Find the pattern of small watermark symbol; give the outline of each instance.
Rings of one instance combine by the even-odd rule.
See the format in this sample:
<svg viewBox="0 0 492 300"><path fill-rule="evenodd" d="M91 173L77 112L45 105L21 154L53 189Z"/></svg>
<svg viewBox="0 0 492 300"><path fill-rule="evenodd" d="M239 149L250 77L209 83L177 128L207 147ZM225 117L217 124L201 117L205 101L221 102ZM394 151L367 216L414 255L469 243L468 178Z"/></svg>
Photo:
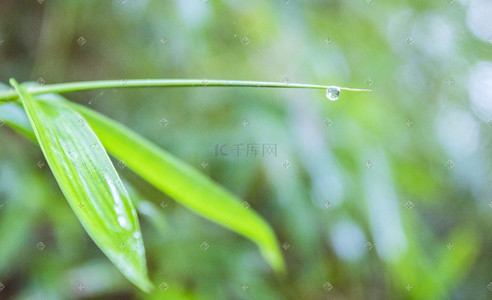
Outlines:
<svg viewBox="0 0 492 300"><path fill-rule="evenodd" d="M244 36L241 40L242 44L244 45L248 45L251 41L247 36Z"/></svg>
<svg viewBox="0 0 492 300"><path fill-rule="evenodd" d="M414 207L414 203L412 201L408 201L405 205L406 208L411 209Z"/></svg>
<svg viewBox="0 0 492 300"><path fill-rule="evenodd" d="M127 165L125 161L121 160L118 162L118 165L120 169L124 169L126 166Z"/></svg>
<svg viewBox="0 0 492 300"><path fill-rule="evenodd" d="M159 122L159 124L163 127L167 127L169 123L169 122L166 118L162 118Z"/></svg>
<svg viewBox="0 0 492 300"><path fill-rule="evenodd" d="M270 156L277 157L277 144L267 144L251 143L247 144L243 143L236 144L215 144L215 156L224 156L247 157L265 157Z"/></svg>
<svg viewBox="0 0 492 300"><path fill-rule="evenodd" d="M333 285L329 282L325 282L322 287L323 287L324 290L328 292L329 292L333 289Z"/></svg>
<svg viewBox="0 0 492 300"><path fill-rule="evenodd" d="M330 127L333 123L333 121L331 119L327 118L323 121L323 124L328 127Z"/></svg>
<svg viewBox="0 0 492 300"><path fill-rule="evenodd" d="M446 83L448 86L452 86L455 82L455 80L451 77L450 77L446 79Z"/></svg>
<svg viewBox="0 0 492 300"><path fill-rule="evenodd" d="M331 38L329 36L325 36L324 41L327 45L329 45L333 42Z"/></svg>
<svg viewBox="0 0 492 300"><path fill-rule="evenodd" d="M82 283L78 283L80 284L77 284L77 288L80 292L81 291L85 288L85 285Z"/></svg>
<svg viewBox="0 0 492 300"><path fill-rule="evenodd" d="M161 36L160 40L163 45L166 45L168 42L168 38L165 36Z"/></svg>
<svg viewBox="0 0 492 300"><path fill-rule="evenodd" d="M40 169L44 167L45 166L45 162L41 160L37 162L38 169L39 167Z"/></svg>
<svg viewBox="0 0 492 300"><path fill-rule="evenodd" d="M36 248L40 251L41 251L45 248L45 244L42 242L38 242L36 246Z"/></svg>
<svg viewBox="0 0 492 300"><path fill-rule="evenodd" d="M209 248L209 244L207 242L203 242L202 244L201 242L200 248L204 251L205 251Z"/></svg>
<svg viewBox="0 0 492 300"><path fill-rule="evenodd" d="M282 164L285 169L286 167L286 169L290 167L291 163L287 160L284 160Z"/></svg>
<svg viewBox="0 0 492 300"><path fill-rule="evenodd" d="M161 282L159 286L160 289L164 291L166 291L169 287L169 285L165 282Z"/></svg>
<svg viewBox="0 0 492 300"><path fill-rule="evenodd" d="M454 161L452 160L448 160L445 165L450 169L452 169L455 165Z"/></svg>
<svg viewBox="0 0 492 300"><path fill-rule="evenodd" d="M288 250L290 248L290 244L286 242L282 244L282 248L285 250Z"/></svg>
<svg viewBox="0 0 492 300"><path fill-rule="evenodd" d="M83 46L87 41L83 36L81 36L77 39L77 44L78 42L79 46Z"/></svg>

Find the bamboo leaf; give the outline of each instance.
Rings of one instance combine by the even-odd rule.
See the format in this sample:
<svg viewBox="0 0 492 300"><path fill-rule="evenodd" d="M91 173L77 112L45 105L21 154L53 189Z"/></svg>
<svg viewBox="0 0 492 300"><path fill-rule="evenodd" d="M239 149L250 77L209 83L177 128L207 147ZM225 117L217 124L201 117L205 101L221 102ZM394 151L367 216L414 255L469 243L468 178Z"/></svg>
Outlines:
<svg viewBox="0 0 492 300"><path fill-rule="evenodd" d="M21 103L17 102L10 102L8 103L0 104L0 122L5 122L5 124L37 144L37 140L35 135L29 122L29 120ZM144 218L148 219L151 224L161 233L164 234L166 226L166 221L163 215L159 213L159 207L141 196L135 188L128 182L123 180L123 182L135 206L138 213ZM0 82L0 91L2 87ZM48 97L46 95L42 97Z"/></svg>
<svg viewBox="0 0 492 300"><path fill-rule="evenodd" d="M35 101L29 93L13 79L11 83L20 97L42 151L61 189L75 213L85 229L97 245L125 276L142 290L148 292L153 288L147 276L145 253L143 241L136 213L128 194L99 140L81 115L66 105L50 105L42 101Z"/></svg>
<svg viewBox="0 0 492 300"><path fill-rule="evenodd" d="M90 124L108 150L114 155L125 162L130 168L164 192L172 196L176 200L197 213L250 239L258 245L262 253L275 270L280 271L284 269L283 259L271 228L263 219L254 212L241 206L238 199L186 164L180 161L117 122L113 121L94 111L68 101L58 95L47 94L37 96L35 98L47 103L69 106L81 113ZM154 167L153 161L158 162ZM172 185L176 182L177 186Z"/></svg>
<svg viewBox="0 0 492 300"><path fill-rule="evenodd" d="M171 155L124 126L92 110L69 101L44 101L54 106L68 106L83 115L108 151L117 158L124 161L130 169L162 191L193 211L221 225L246 237L256 243L262 254L275 271L284 272L284 263L280 248L271 227L265 222L263 218L247 206L243 206L239 199L187 164ZM37 96L37 99L63 99L63 97L50 94Z"/></svg>

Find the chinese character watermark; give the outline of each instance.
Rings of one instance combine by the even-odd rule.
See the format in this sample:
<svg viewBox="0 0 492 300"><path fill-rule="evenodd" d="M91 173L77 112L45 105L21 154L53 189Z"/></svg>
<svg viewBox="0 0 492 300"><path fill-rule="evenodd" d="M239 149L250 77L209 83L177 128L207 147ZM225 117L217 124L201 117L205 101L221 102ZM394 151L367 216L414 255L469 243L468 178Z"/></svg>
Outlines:
<svg viewBox="0 0 492 300"><path fill-rule="evenodd" d="M215 144L215 156L223 156L246 157L265 157L270 156L277 157L277 144L267 144L251 143L247 144L241 143L236 144Z"/></svg>

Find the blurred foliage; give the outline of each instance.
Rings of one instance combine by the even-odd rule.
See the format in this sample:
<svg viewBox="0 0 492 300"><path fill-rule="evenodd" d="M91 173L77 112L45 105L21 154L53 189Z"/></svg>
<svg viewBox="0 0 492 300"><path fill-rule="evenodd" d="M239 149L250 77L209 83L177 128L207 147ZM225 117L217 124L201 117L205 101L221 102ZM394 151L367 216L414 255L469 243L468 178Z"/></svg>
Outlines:
<svg viewBox="0 0 492 300"><path fill-rule="evenodd" d="M286 256L288 273L283 279L275 277L252 243L184 209L126 169L118 170L143 200L147 213L140 216L151 278L158 288L152 296L144 295L124 279L84 232L56 184L37 146L5 126L0 126L0 297L19 299L110 298L251 299L453 299L490 297L492 287L490 273L492 241L486 230L492 225L490 136L492 113L492 30L490 26L491 5L487 0L389 1L210 1L38 1L0 1L0 83L14 77L19 81L61 82L126 78L194 78L283 81L372 88L372 93L343 93L339 102L328 102L321 91L238 88L189 88L108 90L73 93L67 97L118 120L204 172L251 205L272 224ZM276 144L277 156L216 155L215 145ZM159 123L164 117L170 122L165 128ZM209 246L205 251L199 246L205 241Z"/></svg>

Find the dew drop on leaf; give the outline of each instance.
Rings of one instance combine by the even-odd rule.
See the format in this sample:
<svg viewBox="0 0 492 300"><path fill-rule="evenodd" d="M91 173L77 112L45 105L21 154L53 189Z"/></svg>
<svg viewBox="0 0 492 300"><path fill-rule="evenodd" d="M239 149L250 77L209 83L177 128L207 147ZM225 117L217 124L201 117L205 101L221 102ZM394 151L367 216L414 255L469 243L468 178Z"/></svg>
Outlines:
<svg viewBox="0 0 492 300"><path fill-rule="evenodd" d="M328 87L326 92L326 96L329 100L334 101L338 100L340 95L341 89L337 87L331 86L332 87Z"/></svg>

